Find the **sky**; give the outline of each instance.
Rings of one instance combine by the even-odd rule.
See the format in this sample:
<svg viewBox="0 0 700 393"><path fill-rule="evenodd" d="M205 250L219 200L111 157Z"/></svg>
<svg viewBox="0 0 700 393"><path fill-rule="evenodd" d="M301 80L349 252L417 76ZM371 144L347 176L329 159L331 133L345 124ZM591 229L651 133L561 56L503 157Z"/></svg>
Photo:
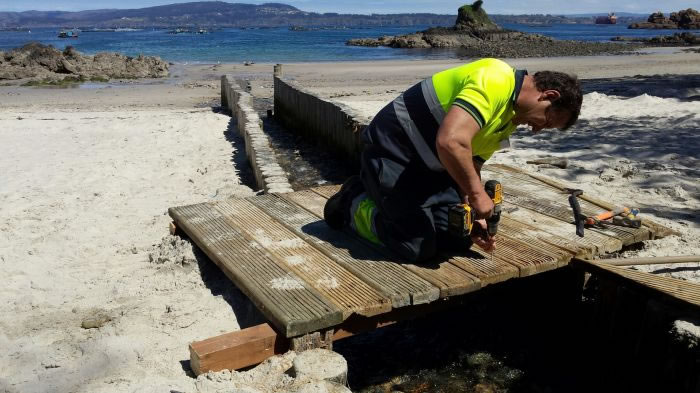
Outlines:
<svg viewBox="0 0 700 393"><path fill-rule="evenodd" d="M689 8L699 9L697 1L663 0L627 0L623 1L579 0L573 2L558 0L530 0L517 2L510 0L484 0L484 7L489 14L564 14L614 12L629 12L647 14L657 11L668 12ZM443 14L455 14L458 7L472 1L434 0L352 0L343 2L328 0L247 0L233 1L234 2L257 4L268 2L277 2L292 5L304 11L368 14L373 13L400 13L425 12ZM52 10L71 11L110 8L140 8L158 5L189 2L194 0L0 0L0 11Z"/></svg>

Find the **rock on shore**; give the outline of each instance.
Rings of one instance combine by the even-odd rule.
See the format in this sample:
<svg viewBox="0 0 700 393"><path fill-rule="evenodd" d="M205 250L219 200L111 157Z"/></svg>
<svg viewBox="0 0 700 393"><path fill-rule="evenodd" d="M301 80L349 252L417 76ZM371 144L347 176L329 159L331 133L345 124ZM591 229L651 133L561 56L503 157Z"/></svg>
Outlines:
<svg viewBox="0 0 700 393"><path fill-rule="evenodd" d="M612 41L638 42L653 45L663 44L665 46L681 46L700 45L700 36L687 32L682 33L676 33L672 35L663 35L649 38L629 37L622 36L613 38Z"/></svg>
<svg viewBox="0 0 700 393"><path fill-rule="evenodd" d="M52 46L48 46L34 42L6 52L0 52L0 80L20 80L53 82L64 81L75 81L121 79L156 78L168 76L168 63L158 57L146 56L131 57L116 53L99 53L93 56L83 55L75 50L72 46L68 46L64 51L60 51Z"/></svg>
<svg viewBox="0 0 700 393"><path fill-rule="evenodd" d="M676 12L672 12L667 19L662 12L656 12L651 14L645 22L629 24L628 28L633 29L700 29L700 12L691 8L690 8Z"/></svg>
<svg viewBox="0 0 700 393"><path fill-rule="evenodd" d="M456 23L453 27L441 27L431 28L417 33L398 36L385 36L375 39L371 38L351 39L345 44L356 46L386 46L396 48L458 48L458 54L463 56L486 57L532 57L616 54L627 52L637 48L632 46L612 43L594 43L574 41L561 41L537 34L531 34L504 29L491 21L485 11L481 7L483 2L479 0L472 4L460 7Z"/></svg>

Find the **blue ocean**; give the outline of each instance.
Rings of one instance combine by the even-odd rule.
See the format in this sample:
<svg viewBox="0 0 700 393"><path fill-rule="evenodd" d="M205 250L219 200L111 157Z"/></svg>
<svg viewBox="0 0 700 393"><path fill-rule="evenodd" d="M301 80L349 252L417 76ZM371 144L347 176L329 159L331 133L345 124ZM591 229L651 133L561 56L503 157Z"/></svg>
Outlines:
<svg viewBox="0 0 700 393"><path fill-rule="evenodd" d="M148 30L101 32L80 32L78 38L58 38L58 29L33 29L29 32L0 31L0 49L5 51L35 41L62 49L69 45L86 54L94 54L101 51L118 52L131 56L146 55L156 55L168 61L179 63L205 63L228 62L289 62L415 59L437 59L455 57L455 51L440 49L419 50L413 49L376 48L345 46L348 39L406 34L422 30L430 26L384 26L363 28L323 28L293 31L288 28L232 29L215 30L204 34L187 33L171 34L166 30ZM532 33L538 33L558 39L593 41L607 41L616 36L650 37L660 35L670 35L680 30L637 30L627 29L626 25L558 24L543 26L504 24L506 28Z"/></svg>

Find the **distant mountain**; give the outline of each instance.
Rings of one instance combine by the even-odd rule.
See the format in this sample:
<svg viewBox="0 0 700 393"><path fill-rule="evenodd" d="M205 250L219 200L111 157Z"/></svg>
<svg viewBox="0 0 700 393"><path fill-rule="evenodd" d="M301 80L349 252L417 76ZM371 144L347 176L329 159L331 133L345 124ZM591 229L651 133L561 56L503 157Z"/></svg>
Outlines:
<svg viewBox="0 0 700 393"><path fill-rule="evenodd" d="M628 17L632 18L645 19L648 17L649 13L639 13L621 12L609 11L607 12L588 13L574 14L566 14L565 16L573 18L586 17L592 18L598 16L605 16L610 12L614 12L616 16L621 17Z"/></svg>
<svg viewBox="0 0 700 393"><path fill-rule="evenodd" d="M502 15L498 14L490 15L490 18L496 23L500 24L509 23L532 24L542 25L543 24L554 24L558 23L565 24L591 24L595 22L595 17L609 14L607 13L592 13L590 14L578 14L556 15L547 14L511 15ZM648 15L626 13L615 13L618 17L618 24L626 24L634 22L643 21L647 19Z"/></svg>
<svg viewBox="0 0 700 393"><path fill-rule="evenodd" d="M0 29L49 27L118 28L147 28L198 27L260 27L297 26L365 26L402 25L453 26L456 19L456 13L452 15L420 13L362 15L362 14L317 13L303 11L289 5L278 3L267 3L259 5L218 1L204 1L157 6L137 9L103 9L74 12L50 11L0 12ZM593 23L593 16L600 14L561 15L490 15L494 23L552 24L557 23ZM618 13L620 23L626 23L628 18L634 21L646 20L647 15L633 16L623 13Z"/></svg>
<svg viewBox="0 0 700 393"><path fill-rule="evenodd" d="M267 27L295 25L300 26L417 25L453 25L457 15L443 15L422 13L418 14L378 14L366 15L327 13L322 14L302 11L292 6L279 3L267 3L259 5L238 3L229 3L221 1L206 1L166 5L136 9L105 9L74 12L50 11L0 12L0 28L71 27L90 27L103 28L126 27L134 28L151 27L175 27L196 26L219 27Z"/></svg>

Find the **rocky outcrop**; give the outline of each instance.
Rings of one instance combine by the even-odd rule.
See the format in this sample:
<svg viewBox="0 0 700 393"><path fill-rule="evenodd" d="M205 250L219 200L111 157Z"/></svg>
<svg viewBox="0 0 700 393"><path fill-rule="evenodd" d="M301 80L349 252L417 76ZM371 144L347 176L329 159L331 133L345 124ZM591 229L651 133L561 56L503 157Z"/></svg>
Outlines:
<svg viewBox="0 0 700 393"><path fill-rule="evenodd" d="M628 37L616 37L612 39L613 41L636 42L652 45L685 46L700 45L700 35L696 35L688 32L676 33L672 35L663 35L650 38Z"/></svg>
<svg viewBox="0 0 700 393"><path fill-rule="evenodd" d="M477 35L484 32L504 30L499 26L492 22L485 11L482 7L483 2L482 0L478 0L470 5L464 5L458 9L458 16L454 28L455 30Z"/></svg>
<svg viewBox="0 0 700 393"><path fill-rule="evenodd" d="M646 22L634 23L629 25L628 28L633 29L692 29L690 30L700 29L700 12L691 8L671 13L667 19L662 12L651 13Z"/></svg>
<svg viewBox="0 0 700 393"><path fill-rule="evenodd" d="M112 79L158 78L168 76L168 63L158 57L146 56L131 57L116 53L99 53L93 56L83 55L70 46L62 52L52 46L48 46L37 43L31 43L7 52L0 52L0 80L15 80L22 79L32 81L84 81L93 80L106 81Z"/></svg>
<svg viewBox="0 0 700 393"><path fill-rule="evenodd" d="M589 55L623 53L635 48L631 46L608 43L600 43L569 41L561 41L537 34L531 34L504 29L491 21L487 14L481 6L483 2L479 0L472 4L463 6L459 8L457 21L453 27L442 27L432 28L416 33L399 36L384 36L377 39L366 38L347 40L346 45L363 46L386 46L396 48L458 48L458 55L481 57L535 57Z"/></svg>

